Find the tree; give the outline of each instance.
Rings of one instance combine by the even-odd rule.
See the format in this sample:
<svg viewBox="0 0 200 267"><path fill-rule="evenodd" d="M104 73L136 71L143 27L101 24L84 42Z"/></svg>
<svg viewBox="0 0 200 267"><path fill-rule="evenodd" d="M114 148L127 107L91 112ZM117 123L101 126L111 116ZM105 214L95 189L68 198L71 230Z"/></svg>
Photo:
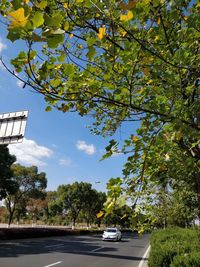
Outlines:
<svg viewBox="0 0 200 267"><path fill-rule="evenodd" d="M124 205L124 206L118 209L116 209L110 214L104 217L103 221L106 225L111 226L115 226L113 227L120 226L124 228L130 228L131 226L131 219L133 214L133 210L128 205Z"/></svg>
<svg viewBox="0 0 200 267"><path fill-rule="evenodd" d="M45 197L45 199L43 201L43 218L46 224L47 222L48 224L50 217L52 217L53 213L51 207L52 209L52 205L55 201L57 197L56 191L47 191Z"/></svg>
<svg viewBox="0 0 200 267"><path fill-rule="evenodd" d="M76 182L72 184L62 185L59 186L57 191L59 198L57 203L61 203L63 213L70 215L72 219L72 227L75 227L76 221L80 212L84 207L88 197L91 188L91 184L86 183L82 182L80 183Z"/></svg>
<svg viewBox="0 0 200 267"><path fill-rule="evenodd" d="M102 199L102 194L97 194L96 190L92 189L92 185L90 183L82 182L76 182L72 184L62 185L59 186L57 192L58 197L56 201L55 200L56 210L58 210L60 206L61 208L62 206L62 214L71 216L72 220L72 227L75 227L76 222L81 212L84 213L84 218L85 218L88 225L89 227L89 224L99 210L98 211L99 206L103 206ZM98 203L100 199L101 203Z"/></svg>
<svg viewBox="0 0 200 267"><path fill-rule="evenodd" d="M185 181L197 195L200 212L200 172L199 161L200 157L199 136L200 127L199 122L200 115L199 94L199 36L200 6L198 1L181 0L175 1L154 0L104 1L77 0L25 1L3 1L1 5L2 18L8 29L8 37L11 41L24 40L27 44L27 51L20 52L18 56L11 62L18 73L22 72L21 78L25 74L25 79L19 78L24 82L24 86L28 85L38 92L44 95L47 103L47 112L53 106L64 112L71 111L76 111L82 116L92 114L94 121L92 132L103 135L112 134L124 123L135 124L139 120L137 134L131 134L124 142L123 148L118 148L117 141L111 140L105 158L119 151L129 155L124 171L123 183L116 179L116 186L123 186L123 194L126 186L127 195L135 197L135 204L139 198L135 194L136 190L142 193L152 183L158 184L163 182L158 178L164 175L178 182ZM36 43L37 50L33 49ZM115 201L110 200L113 206Z"/></svg>
<svg viewBox="0 0 200 267"><path fill-rule="evenodd" d="M83 211L82 209L83 215L84 219L85 218L88 228L91 224L91 223L96 221L97 215L103 208L105 206L103 206L106 201L106 194L103 192L98 192L94 189L91 188L88 193L88 196L84 204ZM98 225L100 228L100 220L97 220Z"/></svg>
<svg viewBox="0 0 200 267"><path fill-rule="evenodd" d="M16 184L14 182L12 179L12 174L11 167L13 163L14 163L16 159L15 156L10 155L7 145L0 145L0 199L2 199L6 197L9 192L13 192L15 189Z"/></svg>
<svg viewBox="0 0 200 267"><path fill-rule="evenodd" d="M19 213L19 209L18 204L19 203L23 200L23 206L24 208L24 203L27 203L30 198L35 198L35 199L43 197L45 193L44 190L46 188L47 182L45 173L41 172L42 173L38 173L38 169L34 166L30 167L25 167L18 164L16 164L12 166L13 175L12 178L15 182L17 185L17 189L14 193L10 194L9 193L5 199L5 204L9 214L8 226L12 221L13 217L17 209Z"/></svg>
<svg viewBox="0 0 200 267"><path fill-rule="evenodd" d="M31 218L33 223L37 223L37 220L41 218L42 216L43 211L45 206L46 206L45 195L44 197L35 199L34 198L30 198L27 203L26 208L28 214Z"/></svg>
<svg viewBox="0 0 200 267"><path fill-rule="evenodd" d="M0 221L1 223L5 223L6 221L7 214L7 210L4 206L0 206Z"/></svg>

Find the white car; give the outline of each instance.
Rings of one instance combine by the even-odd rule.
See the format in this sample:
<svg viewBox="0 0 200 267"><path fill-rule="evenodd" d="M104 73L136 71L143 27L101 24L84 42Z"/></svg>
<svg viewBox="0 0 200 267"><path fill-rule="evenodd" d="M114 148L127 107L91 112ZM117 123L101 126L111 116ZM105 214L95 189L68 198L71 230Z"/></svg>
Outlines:
<svg viewBox="0 0 200 267"><path fill-rule="evenodd" d="M103 233L102 240L110 240L117 241L121 240L122 236L121 231L117 228L107 228Z"/></svg>

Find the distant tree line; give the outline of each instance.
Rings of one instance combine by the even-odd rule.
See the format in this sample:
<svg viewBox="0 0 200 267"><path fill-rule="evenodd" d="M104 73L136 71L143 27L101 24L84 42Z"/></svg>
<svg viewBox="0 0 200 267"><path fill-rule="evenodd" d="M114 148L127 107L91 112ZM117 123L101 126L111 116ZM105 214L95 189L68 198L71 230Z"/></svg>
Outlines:
<svg viewBox="0 0 200 267"><path fill-rule="evenodd" d="M109 225L125 225L125 220L128 227L130 224L130 220L127 215L125 217L122 211L127 211L128 208L131 216L131 210L128 206L123 209L116 210L115 214L105 216L103 211L107 196L105 192L99 192L92 188L92 184L85 182L75 182L71 184L60 185L56 191L46 191L47 183L46 174L43 172L39 173L37 166L26 167L15 163L16 158L10 154L7 146L4 145L0 147L0 198L2 201L3 205L0 209L0 222L7 222L9 226L12 222L19 223L35 223L38 221L43 224L60 225L71 225L75 228L77 221L89 227L95 224L100 227L101 223Z"/></svg>
<svg viewBox="0 0 200 267"><path fill-rule="evenodd" d="M78 224L88 227L95 226L120 226L124 228L129 228L136 229L141 233L148 229L156 226L162 228L173 225L180 226L191 226L198 217L198 202L196 194L190 190L186 186L180 191L170 188L168 183L157 188L157 197L150 203L146 194L140 204L141 210L135 207L130 200L129 206L123 201L119 202L117 187L110 192L109 190L111 186L115 186L115 183L112 184L112 178L107 185L108 192L99 192L92 188L92 184L85 182L75 182L71 184L65 184L61 185L54 191L46 191L47 183L46 174L43 172L39 173L37 166L26 167L15 163L16 158L10 154L7 146L4 145L0 147L0 198L3 204L0 208L0 222L11 224L12 222L17 223L30 223L34 224L38 223L48 225L66 225L74 227ZM114 209L110 212L106 212L105 207L112 196L111 193L115 192L116 198ZM143 206L145 206L146 214L142 214Z"/></svg>

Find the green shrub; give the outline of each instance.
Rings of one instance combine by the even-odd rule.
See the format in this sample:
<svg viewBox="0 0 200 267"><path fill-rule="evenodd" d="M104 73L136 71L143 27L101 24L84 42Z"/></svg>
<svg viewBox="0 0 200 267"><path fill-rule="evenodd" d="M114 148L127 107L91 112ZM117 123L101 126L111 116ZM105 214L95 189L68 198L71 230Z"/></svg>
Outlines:
<svg viewBox="0 0 200 267"><path fill-rule="evenodd" d="M170 229L160 230L153 233L151 237L151 250L149 258L149 267L170 267L174 260L176 258L181 255L189 255L194 252L200 252L200 237L198 231L190 229L176 228L172 228ZM180 264L179 267L183 267Z"/></svg>
<svg viewBox="0 0 200 267"><path fill-rule="evenodd" d="M171 265L169 266L172 267L200 267L200 252L194 252L194 253L178 255L179 256L174 257L174 259Z"/></svg>

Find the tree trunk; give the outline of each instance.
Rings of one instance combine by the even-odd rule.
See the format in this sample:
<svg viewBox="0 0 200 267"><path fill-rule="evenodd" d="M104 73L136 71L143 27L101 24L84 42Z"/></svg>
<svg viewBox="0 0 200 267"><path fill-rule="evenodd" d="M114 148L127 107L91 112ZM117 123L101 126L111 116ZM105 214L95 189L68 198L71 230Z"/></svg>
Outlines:
<svg viewBox="0 0 200 267"><path fill-rule="evenodd" d="M74 217L72 220L72 229L76 228L75 227L76 222L76 218Z"/></svg>
<svg viewBox="0 0 200 267"><path fill-rule="evenodd" d="M193 174L195 175L195 186L194 191L196 191L197 195L198 212L198 216L200 219L200 173Z"/></svg>
<svg viewBox="0 0 200 267"><path fill-rule="evenodd" d="M13 219L14 211L15 210L10 210L9 213L8 226L9 228L10 226L10 225Z"/></svg>
<svg viewBox="0 0 200 267"><path fill-rule="evenodd" d="M15 211L15 203L14 203L12 208L11 202L12 201L8 200L7 204L6 204L8 212L9 212L8 225L9 228L11 223L12 222Z"/></svg>

